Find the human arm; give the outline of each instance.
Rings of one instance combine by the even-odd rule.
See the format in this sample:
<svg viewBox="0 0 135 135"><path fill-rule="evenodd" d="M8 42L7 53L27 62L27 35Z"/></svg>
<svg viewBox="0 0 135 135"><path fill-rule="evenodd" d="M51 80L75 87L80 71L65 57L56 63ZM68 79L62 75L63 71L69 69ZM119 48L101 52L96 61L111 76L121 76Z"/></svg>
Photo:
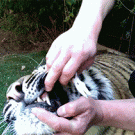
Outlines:
<svg viewBox="0 0 135 135"><path fill-rule="evenodd" d="M93 0L95 1L87 0L83 0L82 3L80 10L74 22L72 27L66 32L59 36L52 44L46 56L46 62L49 72L45 80L45 83L46 91L50 91L52 88L55 82L59 79L60 83L64 85L68 83L68 82L74 75L77 71L80 72L87 67L91 65L94 61L94 57L96 53L96 46L98 38L98 36L102 26L102 22L106 15L113 5L114 1L115 0Z"/></svg>
<svg viewBox="0 0 135 135"><path fill-rule="evenodd" d="M125 99L121 100L105 101L98 101L101 106L103 113L103 120L97 125L108 126L112 126L120 128L127 130L130 130L135 131L135 99Z"/></svg>

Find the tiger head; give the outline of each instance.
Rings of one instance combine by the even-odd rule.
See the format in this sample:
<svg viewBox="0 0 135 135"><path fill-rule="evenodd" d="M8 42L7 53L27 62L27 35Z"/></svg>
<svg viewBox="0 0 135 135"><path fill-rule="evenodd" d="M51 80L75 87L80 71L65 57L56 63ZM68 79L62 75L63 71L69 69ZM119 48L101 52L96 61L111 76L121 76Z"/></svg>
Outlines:
<svg viewBox="0 0 135 135"><path fill-rule="evenodd" d="M3 110L4 118L4 119L8 124L10 128L13 128L13 133L18 134L16 135L31 134L45 134L49 135L54 133L54 130L51 128L46 124L40 121L39 120L39 119L35 117L35 115L31 113L31 109L34 107L40 107L45 109L57 115L56 112L58 108L59 107L63 104L69 101L66 93L62 90L62 87L59 82L56 82L56 83L53 89L49 94L50 100L48 98L48 94L45 92L44 81L47 74L46 67L43 65L38 68L38 69L33 71L31 75L28 75L21 78L9 86L7 93L7 102Z"/></svg>
<svg viewBox="0 0 135 135"><path fill-rule="evenodd" d="M55 131L45 123L44 123L37 118L32 112L32 108L37 107L43 108L51 113L57 115L57 109L62 105L66 103L77 99L81 96L87 97L90 96L95 99L98 99L109 100L113 99L113 93L112 88L110 82L106 77L102 75L100 71L95 68L91 67L87 70L85 70L79 75L76 74L74 78L69 82L67 86L63 86L57 81L54 86L51 92L47 93L45 90L45 87L44 82L47 74L47 70L45 65L43 65L38 68L32 72L32 74L23 77L11 84L8 89L7 94L7 102L3 110L4 118L4 122L5 120L8 124L7 129L4 130L3 134L5 134L9 131L11 135L11 131L16 135L30 135L32 134L41 135L39 134L50 135L56 132Z"/></svg>

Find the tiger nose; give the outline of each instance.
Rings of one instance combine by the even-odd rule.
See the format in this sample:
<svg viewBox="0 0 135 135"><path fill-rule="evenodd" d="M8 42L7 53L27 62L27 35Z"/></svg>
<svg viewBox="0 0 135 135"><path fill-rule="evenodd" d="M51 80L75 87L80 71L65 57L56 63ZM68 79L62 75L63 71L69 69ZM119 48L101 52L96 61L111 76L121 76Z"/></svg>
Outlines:
<svg viewBox="0 0 135 135"><path fill-rule="evenodd" d="M24 97L24 95L22 91L22 85L18 82L14 82L16 83L11 84L11 86L10 86L6 95L7 99L9 100L10 99L14 99L15 101L19 101L23 99Z"/></svg>

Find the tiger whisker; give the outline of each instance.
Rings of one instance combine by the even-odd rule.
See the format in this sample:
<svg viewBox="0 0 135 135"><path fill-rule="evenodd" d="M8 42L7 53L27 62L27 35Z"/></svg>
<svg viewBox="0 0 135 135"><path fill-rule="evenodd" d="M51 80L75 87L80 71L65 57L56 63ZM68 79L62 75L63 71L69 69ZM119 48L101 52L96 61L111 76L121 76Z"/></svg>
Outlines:
<svg viewBox="0 0 135 135"><path fill-rule="evenodd" d="M1 126L0 127L0 128L4 127L7 123L5 123Z"/></svg>
<svg viewBox="0 0 135 135"><path fill-rule="evenodd" d="M1 122L0 120L0 124L3 124L1 123L5 122L4 118Z"/></svg>
<svg viewBox="0 0 135 135"><path fill-rule="evenodd" d="M3 132L2 135L5 135L10 128L11 124L8 124L8 125Z"/></svg>
<svg viewBox="0 0 135 135"><path fill-rule="evenodd" d="M16 135L16 133L14 129L10 129L10 133L13 133L11 134Z"/></svg>
<svg viewBox="0 0 135 135"><path fill-rule="evenodd" d="M5 117L0 117L0 119L2 119ZM1 121L2 120L0 120L0 121Z"/></svg>

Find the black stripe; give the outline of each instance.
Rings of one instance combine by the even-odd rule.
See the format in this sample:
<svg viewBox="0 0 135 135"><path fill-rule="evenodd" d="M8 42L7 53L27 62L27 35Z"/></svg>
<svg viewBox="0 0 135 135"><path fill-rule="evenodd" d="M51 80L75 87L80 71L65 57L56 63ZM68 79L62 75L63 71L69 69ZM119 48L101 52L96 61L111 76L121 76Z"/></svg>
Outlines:
<svg viewBox="0 0 135 135"><path fill-rule="evenodd" d="M128 84L129 84L129 88L131 92L134 96L135 98L135 70L134 70L130 77Z"/></svg>
<svg viewBox="0 0 135 135"><path fill-rule="evenodd" d="M3 111L4 116L5 114L12 105L10 104L9 103L6 107L5 109L4 107L4 113Z"/></svg>
<svg viewBox="0 0 135 135"><path fill-rule="evenodd" d="M90 76L97 86L98 90L102 89L104 87L104 83L100 80L102 79L99 79L95 78L95 77L97 73L96 73L92 70L91 69L87 72L89 72L89 76Z"/></svg>
<svg viewBox="0 0 135 135"><path fill-rule="evenodd" d="M27 82L29 83L27 84L27 88L28 90L29 86L34 79L35 79L36 75L37 74L33 75L30 77L30 79L27 80L26 84ZM30 81L28 82L29 81L28 80Z"/></svg>
<svg viewBox="0 0 135 135"><path fill-rule="evenodd" d="M78 75L80 76L78 76L81 81L84 81L85 79L83 74L82 73Z"/></svg>

